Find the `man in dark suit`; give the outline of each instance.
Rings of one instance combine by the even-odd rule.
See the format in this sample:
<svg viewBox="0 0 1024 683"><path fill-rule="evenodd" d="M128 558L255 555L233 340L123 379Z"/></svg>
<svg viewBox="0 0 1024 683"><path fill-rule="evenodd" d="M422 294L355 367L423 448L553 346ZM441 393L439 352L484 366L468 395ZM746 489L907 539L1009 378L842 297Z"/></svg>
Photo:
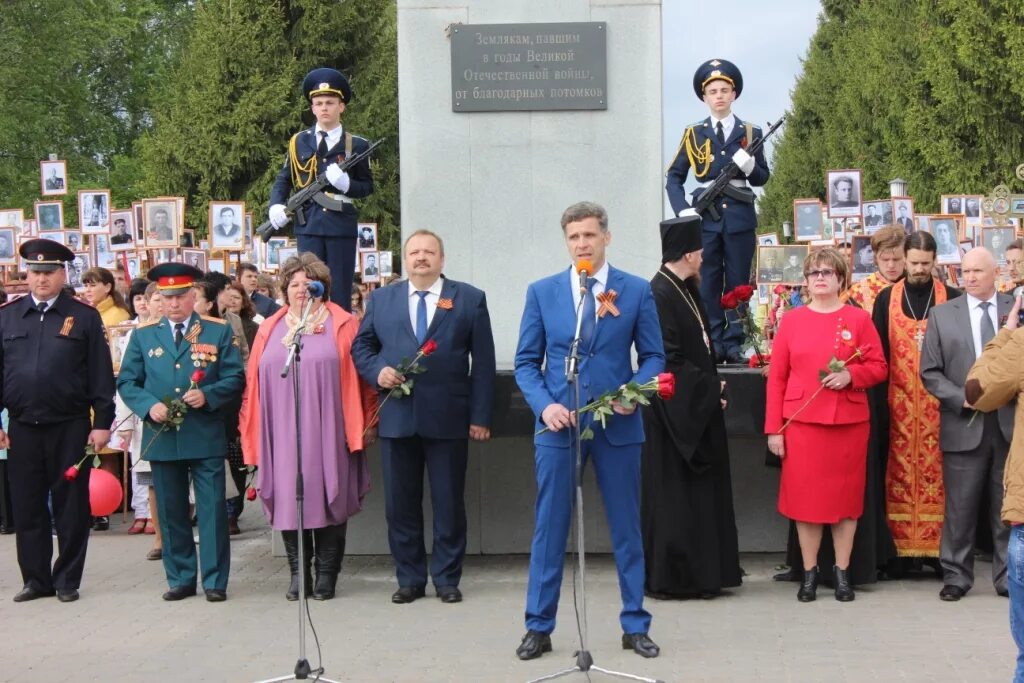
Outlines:
<svg viewBox="0 0 1024 683"><path fill-rule="evenodd" d="M422 229L409 236L404 248L407 279L371 293L361 325L352 347L352 355L361 378L388 393L408 380L396 369L404 359L412 359L428 339L437 343L436 351L418 362L425 372L417 375L410 395L394 397L382 404L379 423L389 544L396 566L399 588L392 596L393 603L408 603L424 596L427 576L422 513L423 474L426 467L430 483L434 523L430 572L438 597L447 604L462 601L459 587L467 537L464 492L469 439L485 442L490 436L495 370L495 352L485 294L474 286L442 277L445 250L440 236Z"/></svg>
<svg viewBox="0 0 1024 683"><path fill-rule="evenodd" d="M0 308L0 409L8 409L10 418L7 433L0 429L0 448L9 448L7 470L15 525L18 561L25 587L13 598L16 603L56 595L61 602L77 601L92 521L89 492L91 458L86 458L78 475L68 481L65 471L83 458L86 444L98 451L109 442L109 427L114 419L114 375L104 327L97 310L62 292L65 281L64 262L72 260L74 254L63 245L44 238L26 241L18 251L27 264L29 294ZM60 553L52 566L51 509Z"/></svg>
<svg viewBox="0 0 1024 683"><path fill-rule="evenodd" d="M341 117L352 97L350 85L344 75L331 68L317 68L304 78L303 89L317 122L314 127L296 134L291 138L284 166L278 175L271 192L269 218L277 230L283 227L291 220L284 207L291 193L306 186L319 174L325 174L333 187L327 192L321 192L304 207L305 223L295 225L298 252L313 252L328 265L332 276L331 300L349 311L351 306L351 288L355 267L358 213L351 200L365 198L373 192L374 185L368 158L346 172L341 170L339 162L368 148L368 141L343 130Z"/></svg>
<svg viewBox="0 0 1024 683"><path fill-rule="evenodd" d="M683 186L691 169L700 185L692 194L694 203L731 160L742 170L718 203L720 220L715 221L707 214L703 215L703 263L701 269L701 295L707 310L718 362L746 362L742 355L743 326L737 323L734 316L728 325L720 301L722 294L738 285L748 283L754 253L757 218L751 186L763 186L769 178L769 169L762 149L752 158L745 149L763 134L759 127L742 121L732 113L731 105L742 93L743 79L738 67L725 60L714 59L701 65L694 74L693 87L696 94L709 108L710 116L687 127L676 155L667 172L666 191L674 212L678 215L691 208Z"/></svg>
<svg viewBox="0 0 1024 683"><path fill-rule="evenodd" d="M929 314L920 364L921 377L927 391L940 401L940 444L943 454L943 484L945 491L945 511L941 535L940 554L944 583L939 595L943 601L958 601L974 584L974 545L979 506L987 488L990 508L985 512L994 540L992 578L996 593L1007 595L1007 551L1009 531L1001 521L1004 467L1013 431L1015 404L1011 403L996 412L977 414L964 395L967 373L1001 325L1013 305L1012 296L995 291L996 263L988 249L980 247L967 252L962 261L964 295L932 308Z"/></svg>
<svg viewBox="0 0 1024 683"><path fill-rule="evenodd" d="M526 605L526 633L516 653L520 659L533 659L552 649L550 635L554 629L574 493L575 464L571 426L579 419L593 431L593 439L583 441L583 456L593 462L606 511L619 579L621 598L622 647L645 657L656 657L660 650L648 635L652 615L643 608L645 567L640 520L641 448L645 438L642 420L635 407L616 406L604 429L589 413L579 418L572 409L571 392L564 370L576 329L576 312L582 306L579 377L580 401L582 406L630 381L648 382L664 369L665 359L661 329L651 286L647 281L609 266L604 252L611 239L606 211L597 204L582 201L567 208L560 221L571 261L589 260L593 270L584 293L574 266L529 285L515 359L516 380L536 418L534 442L537 484L537 499ZM631 352L635 346L639 368L634 372Z"/></svg>
<svg viewBox="0 0 1024 683"><path fill-rule="evenodd" d="M252 263L241 263L236 273L236 280L245 289L258 313L265 318L269 318L281 307L278 303L269 297L257 291L259 272L258 268Z"/></svg>

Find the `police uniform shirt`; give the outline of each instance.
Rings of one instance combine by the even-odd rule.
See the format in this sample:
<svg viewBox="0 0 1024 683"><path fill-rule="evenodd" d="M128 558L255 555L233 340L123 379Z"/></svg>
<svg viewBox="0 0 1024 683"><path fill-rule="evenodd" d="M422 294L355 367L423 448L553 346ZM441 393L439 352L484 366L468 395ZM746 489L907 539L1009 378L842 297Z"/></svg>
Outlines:
<svg viewBox="0 0 1024 683"><path fill-rule="evenodd" d="M12 418L20 422L36 424L51 424L79 418L89 418L91 408L95 413L95 424L108 425L114 422L114 377L110 353L101 316L93 308L62 293L49 302L45 311L40 315L34 295L24 296L0 309L0 365L3 375L0 387L0 406L8 408Z"/></svg>

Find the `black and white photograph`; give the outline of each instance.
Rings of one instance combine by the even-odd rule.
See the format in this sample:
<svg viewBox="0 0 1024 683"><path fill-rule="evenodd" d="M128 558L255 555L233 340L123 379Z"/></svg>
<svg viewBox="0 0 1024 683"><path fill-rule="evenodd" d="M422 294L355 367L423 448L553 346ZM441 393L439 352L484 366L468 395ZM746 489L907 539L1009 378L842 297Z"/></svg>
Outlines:
<svg viewBox="0 0 1024 683"><path fill-rule="evenodd" d="M112 251L123 251L133 249L135 245L134 226L134 212L130 210L116 210L112 212L112 224L110 236L110 247Z"/></svg>
<svg viewBox="0 0 1024 683"><path fill-rule="evenodd" d="M971 223L973 218L976 221L980 221L982 213L981 212L981 205L983 197L980 195L968 195L963 197L963 210L965 218Z"/></svg>
<svg viewBox="0 0 1024 683"><path fill-rule="evenodd" d="M198 249L184 248L182 251L182 262L205 272L208 270L207 265L207 255L205 251Z"/></svg>
<svg viewBox="0 0 1024 683"><path fill-rule="evenodd" d="M1006 251L1008 246L1015 238L1015 229L1011 226L999 226L995 227L987 227L981 228L983 246L989 250L1000 264L1006 264Z"/></svg>
<svg viewBox="0 0 1024 683"><path fill-rule="evenodd" d="M57 196L67 194L67 166L65 160L55 160L53 161L40 161L40 170L41 196Z"/></svg>
<svg viewBox="0 0 1024 683"><path fill-rule="evenodd" d="M75 252L74 258L70 263L66 265L67 275L67 284L79 291L84 288L82 277L87 270L92 267L91 255L87 252Z"/></svg>
<svg viewBox="0 0 1024 683"><path fill-rule="evenodd" d="M757 242L758 246L777 246L779 243L778 236L773 232L769 233L757 234Z"/></svg>
<svg viewBox="0 0 1024 683"><path fill-rule="evenodd" d="M870 200L863 203L863 223L865 230L865 234L873 234L883 227L892 223L893 209L891 200Z"/></svg>
<svg viewBox="0 0 1024 683"><path fill-rule="evenodd" d="M42 201L34 203L34 213L38 228L41 230L60 230L64 228L64 218L63 205L62 201Z"/></svg>
<svg viewBox="0 0 1024 683"><path fill-rule="evenodd" d="M948 215L934 215L930 221L931 233L935 239L937 247L936 262L943 265L954 264L959 264L961 260L961 253L959 247L959 242L961 238L960 222L962 218L958 216Z"/></svg>
<svg viewBox="0 0 1024 683"><path fill-rule="evenodd" d="M265 265L267 269L274 270L278 269L282 262L280 258L280 250L287 247L288 238L284 237L271 237L265 244L266 249L265 254Z"/></svg>
<svg viewBox="0 0 1024 683"><path fill-rule="evenodd" d="M783 282L783 270L786 257L786 247L770 245L757 247L757 272L756 283L761 284L777 284Z"/></svg>
<svg viewBox="0 0 1024 683"><path fill-rule="evenodd" d="M803 264L810 250L809 245L788 245L783 248L784 259L782 264L783 278L782 284L797 286L803 285L805 279L803 273Z"/></svg>
<svg viewBox="0 0 1024 683"><path fill-rule="evenodd" d="M381 277L384 278L389 277L393 275L393 255L391 251L385 251L383 252L379 252L379 268Z"/></svg>
<svg viewBox="0 0 1024 683"><path fill-rule="evenodd" d="M364 283L380 283L380 275L377 252L363 252L360 254L361 260L361 281Z"/></svg>
<svg viewBox="0 0 1024 683"><path fill-rule="evenodd" d="M180 232L179 247L184 248L195 248L195 233L194 229L185 229Z"/></svg>
<svg viewBox="0 0 1024 683"><path fill-rule="evenodd" d="M905 233L909 235L914 229L914 206L913 199L909 197L895 197L891 199L893 207L893 224L897 225L903 228Z"/></svg>
<svg viewBox="0 0 1024 683"><path fill-rule="evenodd" d="M930 233L932 232L931 225L931 221L935 216L931 214L917 214L914 218L916 230Z"/></svg>
<svg viewBox="0 0 1024 683"><path fill-rule="evenodd" d="M761 305L765 305L770 303L772 287L767 284L758 284L758 303Z"/></svg>
<svg viewBox="0 0 1024 683"><path fill-rule="evenodd" d="M60 243L61 244L67 246L67 235L65 231L44 231L39 233L39 237ZM81 242L81 237L79 237L79 242ZM82 249L81 244L78 249ZM76 232L76 234L81 234Z"/></svg>
<svg viewBox="0 0 1024 683"><path fill-rule="evenodd" d="M0 209L0 227L14 227L21 233L25 219L23 209Z"/></svg>
<svg viewBox="0 0 1024 683"><path fill-rule="evenodd" d="M0 228L0 265L8 265L12 266L17 265L16 242L16 229L12 227Z"/></svg>
<svg viewBox="0 0 1024 683"><path fill-rule="evenodd" d="M80 231L75 231L63 231L63 242L71 251L81 251L85 250L85 246L84 239Z"/></svg>
<svg viewBox="0 0 1024 683"><path fill-rule="evenodd" d="M952 214L963 215L964 211L964 199L962 195L942 195L940 199L940 206L942 214Z"/></svg>
<svg viewBox="0 0 1024 683"><path fill-rule="evenodd" d="M357 226L357 247L360 252L373 251L377 250L377 223L359 223Z"/></svg>
<svg viewBox="0 0 1024 683"><path fill-rule="evenodd" d="M132 203L132 211L134 222L134 228L135 242L136 246L141 247L145 244L144 220L143 205L141 201Z"/></svg>
<svg viewBox="0 0 1024 683"><path fill-rule="evenodd" d="M179 219L177 202L172 198L164 198L160 199L143 199L143 206L145 241L146 248L167 247L176 247L178 243L178 227Z"/></svg>
<svg viewBox="0 0 1024 683"><path fill-rule="evenodd" d="M855 282L864 279L873 273L876 269L874 256L871 244L871 237L866 235L856 235L851 238L851 281Z"/></svg>
<svg viewBox="0 0 1024 683"><path fill-rule="evenodd" d="M131 279L137 278L141 276L141 269L139 252L127 252L120 257L127 263L127 272Z"/></svg>
<svg viewBox="0 0 1024 683"><path fill-rule="evenodd" d="M79 227L83 234L93 234L108 233L110 228L110 221L111 199L109 190L79 190L78 195Z"/></svg>
<svg viewBox="0 0 1024 683"><path fill-rule="evenodd" d="M836 217L857 216L861 214L862 184L862 172L858 169L847 169L843 170L831 170L827 172L826 179L828 210L830 217Z"/></svg>
<svg viewBox="0 0 1024 683"><path fill-rule="evenodd" d="M22 224L22 228L18 233L19 240L23 241L38 235L37 219L25 219Z"/></svg>
<svg viewBox="0 0 1024 683"><path fill-rule="evenodd" d="M93 254L93 262L96 266L112 270L116 261L116 254L111 250L110 239L110 235L95 235L90 238Z"/></svg>
<svg viewBox="0 0 1024 683"><path fill-rule="evenodd" d="M207 272L216 272L220 273L225 274L225 258L209 258L208 261L208 265Z"/></svg>
<svg viewBox="0 0 1024 683"><path fill-rule="evenodd" d="M253 212L245 212L245 219L244 227L245 235L245 249L251 252L253 248ZM249 259L253 258L250 253Z"/></svg>
<svg viewBox="0 0 1024 683"><path fill-rule="evenodd" d="M279 257L282 264L286 263L289 259L298 256L298 248L295 246L289 246L281 249L279 253Z"/></svg>
<svg viewBox="0 0 1024 683"><path fill-rule="evenodd" d="M241 251L245 248L244 231L244 202L210 201L208 212L209 237L212 250L220 249L231 251Z"/></svg>
<svg viewBox="0 0 1024 683"><path fill-rule="evenodd" d="M823 227L822 207L820 201L816 199L798 199L793 201L794 212L795 240L802 242L822 239Z"/></svg>

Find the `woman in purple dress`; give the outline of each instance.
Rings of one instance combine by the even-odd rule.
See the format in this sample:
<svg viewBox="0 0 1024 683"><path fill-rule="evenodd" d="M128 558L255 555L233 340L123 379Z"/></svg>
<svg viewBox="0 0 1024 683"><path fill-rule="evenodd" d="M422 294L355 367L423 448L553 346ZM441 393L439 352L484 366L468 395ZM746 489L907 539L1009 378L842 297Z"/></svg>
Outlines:
<svg viewBox="0 0 1024 683"><path fill-rule="evenodd" d="M301 568L306 582L310 586L310 546L317 570L311 597L318 600L333 599L344 552L347 520L360 511L371 480L364 450L375 436L375 428L363 436L376 404L375 392L359 378L349 353L359 320L329 300L331 278L327 266L309 252L287 260L280 275L285 288L285 306L261 324L251 349L240 424L245 463L259 466L257 489L272 528L282 533L291 572L291 581L286 596L290 601L298 599L300 570L297 553L296 454L296 416L291 377L280 377L290 344L308 300L307 285L316 280L324 285L325 294L314 302L303 336L300 371L302 458L304 489L305 566Z"/></svg>

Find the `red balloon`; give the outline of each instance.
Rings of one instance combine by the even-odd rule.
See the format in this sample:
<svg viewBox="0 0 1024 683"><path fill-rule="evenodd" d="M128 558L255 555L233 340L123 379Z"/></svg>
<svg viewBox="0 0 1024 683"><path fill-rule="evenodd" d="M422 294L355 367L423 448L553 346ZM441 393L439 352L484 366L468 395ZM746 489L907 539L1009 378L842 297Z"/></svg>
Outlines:
<svg viewBox="0 0 1024 683"><path fill-rule="evenodd" d="M105 470L94 468L90 471L89 488L91 512L92 516L104 516L109 515L116 511L122 501L122 487L118 478Z"/></svg>

